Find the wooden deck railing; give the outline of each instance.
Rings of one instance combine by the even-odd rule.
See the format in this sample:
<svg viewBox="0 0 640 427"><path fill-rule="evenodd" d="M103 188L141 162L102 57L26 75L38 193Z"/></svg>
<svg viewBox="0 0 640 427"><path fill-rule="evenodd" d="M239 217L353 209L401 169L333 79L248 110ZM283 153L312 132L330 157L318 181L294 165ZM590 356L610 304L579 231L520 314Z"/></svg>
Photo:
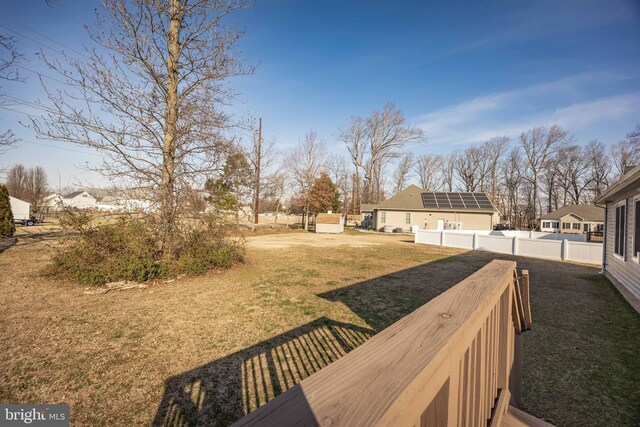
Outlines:
<svg viewBox="0 0 640 427"><path fill-rule="evenodd" d="M499 425L509 406L511 388L518 394L521 370L515 337L531 325L528 295L529 278L527 272L523 270L521 293L515 262L494 260L485 267L375 336L356 349L238 421L235 425L300 426L318 425L365 426L474 426Z"/></svg>

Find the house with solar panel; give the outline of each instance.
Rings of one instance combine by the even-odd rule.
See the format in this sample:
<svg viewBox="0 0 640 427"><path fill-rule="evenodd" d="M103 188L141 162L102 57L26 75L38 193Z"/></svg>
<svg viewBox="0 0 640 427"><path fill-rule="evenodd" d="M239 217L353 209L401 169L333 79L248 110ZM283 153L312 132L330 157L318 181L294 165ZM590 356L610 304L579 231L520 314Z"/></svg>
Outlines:
<svg viewBox="0 0 640 427"><path fill-rule="evenodd" d="M498 211L485 193L481 192L428 192L415 185L411 185L392 197L372 207L371 212L372 228L381 231L395 231L401 229L405 231L413 231L417 229L436 230L492 230L494 225L500 222L500 216Z"/></svg>

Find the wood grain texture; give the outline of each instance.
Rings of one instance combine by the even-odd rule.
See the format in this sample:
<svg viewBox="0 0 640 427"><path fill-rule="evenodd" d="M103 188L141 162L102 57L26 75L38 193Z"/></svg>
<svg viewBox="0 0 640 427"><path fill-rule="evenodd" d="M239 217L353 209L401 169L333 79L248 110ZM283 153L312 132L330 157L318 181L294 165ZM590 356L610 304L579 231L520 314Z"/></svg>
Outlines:
<svg viewBox="0 0 640 427"><path fill-rule="evenodd" d="M518 290L514 281L515 263L511 261L495 260L439 296L373 337L352 352L307 378L299 384L240 420L233 425L302 426L308 425L377 426L455 425L486 426L495 405L499 388L508 388L514 353L514 334L522 331L522 316L517 303Z"/></svg>

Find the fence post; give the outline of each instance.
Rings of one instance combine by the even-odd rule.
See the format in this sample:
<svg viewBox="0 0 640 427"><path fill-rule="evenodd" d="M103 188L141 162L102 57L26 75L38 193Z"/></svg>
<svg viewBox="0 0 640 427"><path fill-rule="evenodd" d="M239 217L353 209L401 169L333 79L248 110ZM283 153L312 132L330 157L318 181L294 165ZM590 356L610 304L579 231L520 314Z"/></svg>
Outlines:
<svg viewBox="0 0 640 427"><path fill-rule="evenodd" d="M533 233L532 235L533 231L531 230L529 230L529 239L532 239L533 237Z"/></svg>
<svg viewBox="0 0 640 427"><path fill-rule="evenodd" d="M478 239L477 237L477 233L474 232L473 237L472 249L475 250L477 249L477 243Z"/></svg>
<svg viewBox="0 0 640 427"><path fill-rule="evenodd" d="M512 254L514 255L518 255L518 237L517 235L513 237L512 242Z"/></svg>
<svg viewBox="0 0 640 427"><path fill-rule="evenodd" d="M443 231L441 231L440 246L445 246L445 232Z"/></svg>
<svg viewBox="0 0 640 427"><path fill-rule="evenodd" d="M563 239L562 250L562 260L567 260L569 255L569 242L567 239Z"/></svg>

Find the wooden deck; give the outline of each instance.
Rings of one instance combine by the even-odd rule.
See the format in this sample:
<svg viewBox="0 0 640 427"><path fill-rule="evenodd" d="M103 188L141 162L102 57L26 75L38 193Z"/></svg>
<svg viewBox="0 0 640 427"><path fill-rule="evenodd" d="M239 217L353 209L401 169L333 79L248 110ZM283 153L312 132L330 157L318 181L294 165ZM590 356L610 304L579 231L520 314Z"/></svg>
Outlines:
<svg viewBox="0 0 640 427"><path fill-rule="evenodd" d="M521 333L532 326L529 305L529 277L527 271L522 272L522 290L514 261L494 260L485 267L375 336L350 353L307 378L297 385L236 422L234 426L374 426L496 426L549 425L509 405L521 401Z"/></svg>

